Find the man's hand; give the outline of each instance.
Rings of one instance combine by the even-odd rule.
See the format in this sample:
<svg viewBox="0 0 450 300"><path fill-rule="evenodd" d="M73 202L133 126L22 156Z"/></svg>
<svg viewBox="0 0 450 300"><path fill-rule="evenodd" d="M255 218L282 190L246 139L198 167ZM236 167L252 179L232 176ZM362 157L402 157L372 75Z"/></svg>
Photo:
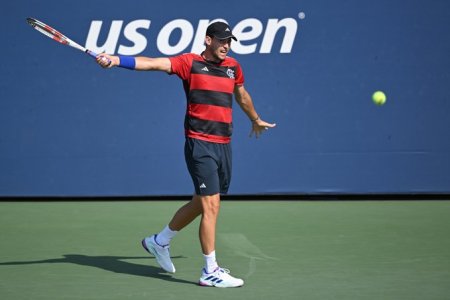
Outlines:
<svg viewBox="0 0 450 300"><path fill-rule="evenodd" d="M256 120L252 121L252 129L249 136L252 137L253 135L254 134L256 138L260 138L258 137L264 132L271 128L275 127L276 125L275 123L271 124L272 123L268 123L262 120L258 117Z"/></svg>
<svg viewBox="0 0 450 300"><path fill-rule="evenodd" d="M102 53L103 54L99 54L96 58L97 63L102 67L105 68L111 68L115 66L119 65L120 62L118 57L117 56L113 56Z"/></svg>

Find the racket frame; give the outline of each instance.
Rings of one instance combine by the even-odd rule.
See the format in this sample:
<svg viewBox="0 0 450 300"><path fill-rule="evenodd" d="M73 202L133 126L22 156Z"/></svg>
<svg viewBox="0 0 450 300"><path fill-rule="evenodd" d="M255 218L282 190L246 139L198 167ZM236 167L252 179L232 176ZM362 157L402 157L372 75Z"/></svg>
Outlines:
<svg viewBox="0 0 450 300"><path fill-rule="evenodd" d="M96 58L98 54L90 50L83 47L66 36L57 30L50 26L34 18L28 17L27 20L28 24L41 33L59 43L64 44L84 52L94 58Z"/></svg>

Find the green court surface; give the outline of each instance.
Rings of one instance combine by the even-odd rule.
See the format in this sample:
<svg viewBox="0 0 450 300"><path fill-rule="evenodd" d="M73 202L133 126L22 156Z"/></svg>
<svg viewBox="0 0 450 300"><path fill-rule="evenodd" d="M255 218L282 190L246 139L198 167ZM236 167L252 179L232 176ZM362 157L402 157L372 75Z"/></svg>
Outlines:
<svg viewBox="0 0 450 300"><path fill-rule="evenodd" d="M218 227L217 252L219 263L245 280L245 286L237 289L204 288L196 285L203 262L197 235L198 221L190 225L173 240L171 252L178 273L171 275L163 272L152 257L141 248L140 241L143 237L159 231L183 202L107 202L0 202L0 299L190 299L281 299L450 299L450 201L312 201L300 202L278 201L251 202L223 201Z"/></svg>

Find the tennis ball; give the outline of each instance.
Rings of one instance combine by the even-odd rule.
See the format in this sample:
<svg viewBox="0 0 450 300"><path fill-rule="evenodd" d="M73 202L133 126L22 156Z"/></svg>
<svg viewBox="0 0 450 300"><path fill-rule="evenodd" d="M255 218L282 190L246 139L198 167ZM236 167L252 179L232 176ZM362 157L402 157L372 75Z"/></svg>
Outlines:
<svg viewBox="0 0 450 300"><path fill-rule="evenodd" d="M375 104L379 106L384 105L387 99L385 93L381 91L377 91L372 95L372 99Z"/></svg>

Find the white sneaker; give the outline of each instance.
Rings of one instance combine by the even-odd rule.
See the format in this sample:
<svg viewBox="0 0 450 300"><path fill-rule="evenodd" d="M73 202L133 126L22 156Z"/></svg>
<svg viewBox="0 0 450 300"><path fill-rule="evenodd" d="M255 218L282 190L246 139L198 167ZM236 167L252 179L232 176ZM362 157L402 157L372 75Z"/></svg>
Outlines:
<svg viewBox="0 0 450 300"><path fill-rule="evenodd" d="M242 279L231 277L233 276L229 275L230 271L228 269L218 268L213 272L208 274L203 268L201 277L199 281L199 285L204 286L208 286L224 288L235 287L239 287L244 285L244 281Z"/></svg>
<svg viewBox="0 0 450 300"><path fill-rule="evenodd" d="M156 240L157 235L156 234L149 237L144 238L141 243L145 250L155 256L157 263L166 271L171 273L175 273L175 268L171 260L169 250L170 246L166 245L162 246L157 243Z"/></svg>

